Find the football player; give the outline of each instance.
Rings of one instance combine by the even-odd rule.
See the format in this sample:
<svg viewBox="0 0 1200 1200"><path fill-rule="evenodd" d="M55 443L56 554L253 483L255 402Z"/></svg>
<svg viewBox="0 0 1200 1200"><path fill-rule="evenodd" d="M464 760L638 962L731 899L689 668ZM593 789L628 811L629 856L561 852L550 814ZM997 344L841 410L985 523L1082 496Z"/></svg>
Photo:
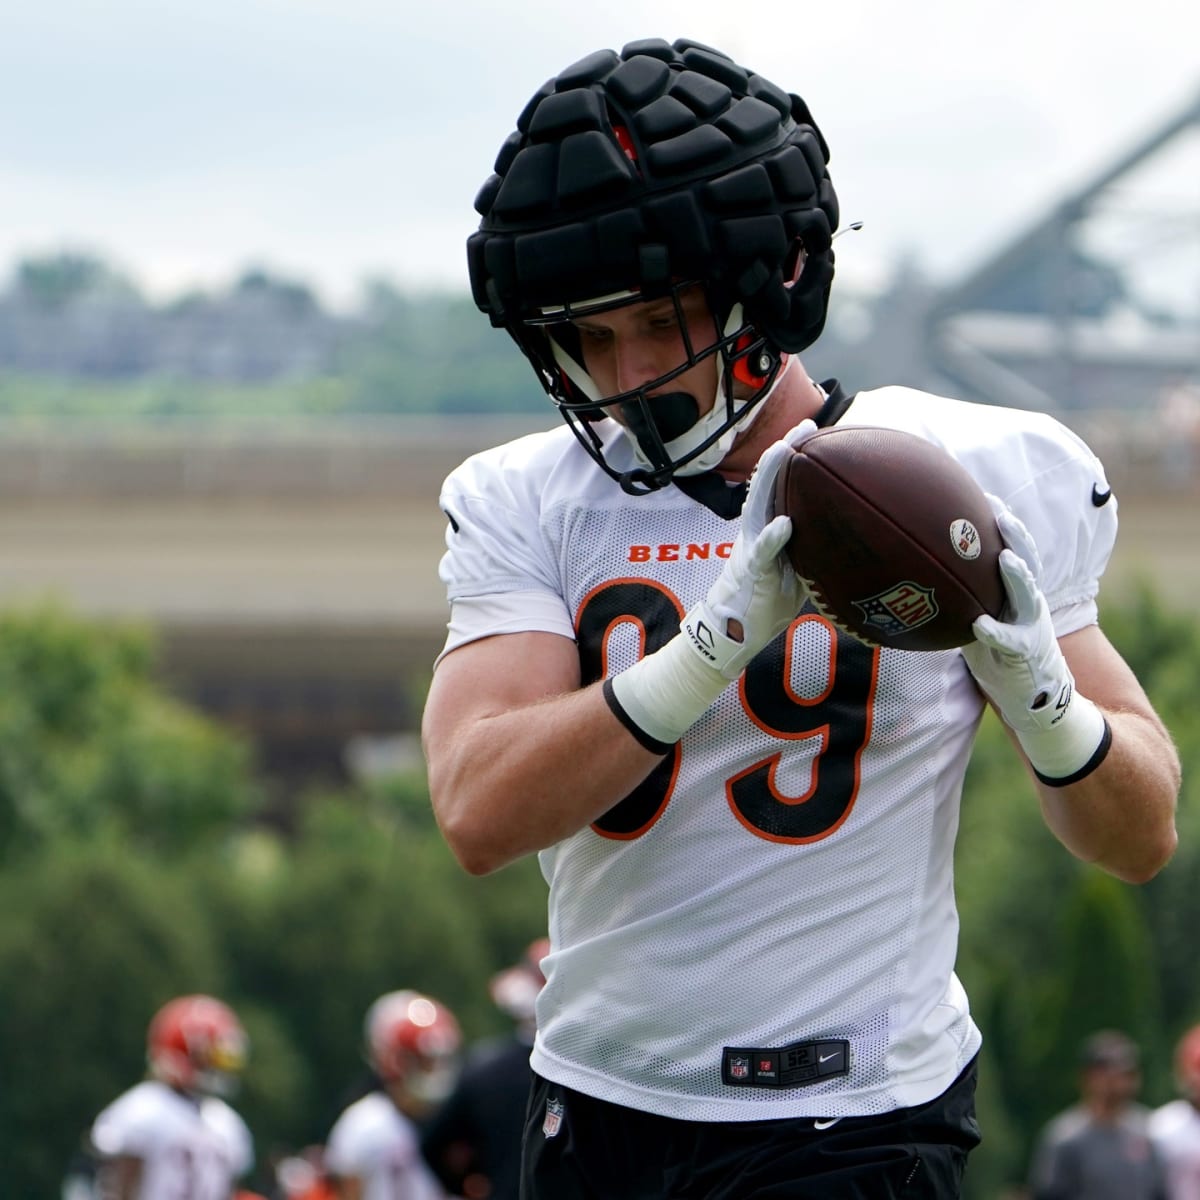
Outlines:
<svg viewBox="0 0 1200 1200"><path fill-rule="evenodd" d="M421 1151L447 1190L470 1200L518 1200L521 1137L532 1077L529 1062L536 1026L536 999L545 982L541 962L550 947L547 939L541 937L529 944L516 963L496 973L489 982L489 993L495 1005L513 1021L512 1033L484 1040L469 1048L453 1091L422 1130Z"/></svg>
<svg viewBox="0 0 1200 1200"><path fill-rule="evenodd" d="M148 1078L120 1096L97 1116L91 1131L91 1142L101 1163L98 1173L98 1194L108 1200L156 1200L170 1196L185 1196L192 1200L232 1200L238 1180L253 1168L253 1141L243 1119L223 1098L232 1094L245 1061L248 1043L243 1027L229 1005L208 995L186 995L171 1000L154 1015L147 1032Z"/></svg>
<svg viewBox="0 0 1200 1200"><path fill-rule="evenodd" d="M379 1086L350 1105L336 1120L325 1146L324 1167L340 1200L436 1200L444 1193L425 1163L419 1149L418 1125L448 1096L455 1080L462 1040L458 1022L446 1005L413 990L398 990L379 997L367 1012L364 1028L364 1054Z"/></svg>
<svg viewBox="0 0 1200 1200"><path fill-rule="evenodd" d="M1087 1037L1080 1050L1077 1102L1050 1120L1040 1133L1031 1165L1028 1200L1065 1200L1076 1197L1098 1200L1173 1200L1166 1191L1162 1158L1148 1135L1148 1111L1137 1099L1141 1086L1140 1051L1136 1043L1118 1030L1101 1030Z"/></svg>
<svg viewBox="0 0 1200 1200"><path fill-rule="evenodd" d="M590 54L548 81L526 105L475 201L482 222L467 244L474 301L522 349L566 424L472 456L447 479L439 499L449 521L441 573L450 601L449 635L437 662L422 725L433 805L447 841L467 871L484 874L535 851L550 887L547 983L539 997L522 1194L529 1200L641 1196L952 1197L978 1135L972 1106L980 1036L954 970L957 928L951 864L964 771L985 703L995 706L1031 772L1048 826L1072 853L1134 883L1150 879L1174 852L1179 765L1171 740L1135 677L1097 625L1097 590L1115 538L1118 512L1099 460L1050 416L963 403L894 386L860 394L808 375L799 357L825 323L838 214L825 141L805 102L716 50L688 41L648 40ZM897 427L941 445L995 498L1012 619L980 618L963 650L912 654L861 644L824 620L781 553L791 522L769 511L774 476L804 436L837 422Z"/></svg>

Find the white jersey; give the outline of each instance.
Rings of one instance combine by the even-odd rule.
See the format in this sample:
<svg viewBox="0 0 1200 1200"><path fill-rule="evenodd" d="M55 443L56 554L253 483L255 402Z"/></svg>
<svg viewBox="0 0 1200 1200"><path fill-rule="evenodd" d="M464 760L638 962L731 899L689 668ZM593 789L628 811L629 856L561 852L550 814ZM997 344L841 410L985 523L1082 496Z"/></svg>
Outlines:
<svg viewBox="0 0 1200 1200"><path fill-rule="evenodd" d="M334 1176L358 1178L363 1184L362 1200L439 1200L444 1194L422 1158L414 1125L383 1092L375 1091L350 1105L335 1122L327 1140L324 1159L326 1168Z"/></svg>
<svg viewBox="0 0 1200 1200"><path fill-rule="evenodd" d="M927 1101L948 1088L982 1043L954 969L958 928L953 889L953 856L963 775L984 704L958 651L918 654L866 647L807 609L722 695L639 789L599 821L539 854L550 889L548 983L539 996L533 1068L545 1077L602 1099L654 1113L699 1121L875 1114ZM440 500L451 521L441 571L452 606L446 650L495 633L541 630L577 640L585 683L619 672L676 634L681 615L706 595L739 528L674 487L632 498L599 470L566 427L476 454L448 477ZM859 394L838 422L905 429L943 447L1026 522L1045 560L1044 586L1060 637L1096 621L1098 586L1115 538L1116 513L1100 463L1074 434L1045 415L961 403L900 387ZM773 1048L811 1039L848 1040L850 1073L786 1090L732 1086L721 1079L723 1047ZM618 471L634 464L615 424L604 451Z"/></svg>
<svg viewBox="0 0 1200 1200"><path fill-rule="evenodd" d="M1165 1164L1169 1200L1200 1200L1200 1112L1187 1100L1177 1099L1154 1111L1149 1118L1148 1132L1156 1145Z"/></svg>
<svg viewBox="0 0 1200 1200"><path fill-rule="evenodd" d="M182 1200L228 1200L238 1179L253 1167L252 1137L242 1118L221 1099L189 1097L158 1081L147 1079L120 1096L99 1114L90 1133L94 1147L104 1157L130 1156L142 1160L138 1200L161 1200L166 1196Z"/></svg>

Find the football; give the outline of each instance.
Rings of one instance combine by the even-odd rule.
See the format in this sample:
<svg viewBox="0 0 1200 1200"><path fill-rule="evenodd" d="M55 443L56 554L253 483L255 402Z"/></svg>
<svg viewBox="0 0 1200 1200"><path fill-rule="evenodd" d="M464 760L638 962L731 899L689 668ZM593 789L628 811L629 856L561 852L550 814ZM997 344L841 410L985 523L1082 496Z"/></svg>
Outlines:
<svg viewBox="0 0 1200 1200"><path fill-rule="evenodd" d="M881 427L848 425L819 430L802 443L776 476L773 512L791 515L794 530L785 551L799 577L809 585L816 607L839 627L872 644L909 651L937 651L962 646L973 639L972 622L984 612L1000 617L1006 600L997 560L1003 543L986 495L964 467L939 447L916 435Z"/></svg>

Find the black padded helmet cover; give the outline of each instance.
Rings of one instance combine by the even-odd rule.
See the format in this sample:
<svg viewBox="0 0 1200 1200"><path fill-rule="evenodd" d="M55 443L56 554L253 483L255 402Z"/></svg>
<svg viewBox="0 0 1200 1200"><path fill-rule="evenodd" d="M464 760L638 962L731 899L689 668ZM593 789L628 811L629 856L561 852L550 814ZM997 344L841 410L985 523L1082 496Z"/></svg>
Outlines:
<svg viewBox="0 0 1200 1200"><path fill-rule="evenodd" d="M507 328L528 353L526 322L540 323L543 309L633 290L646 297L664 294L680 281L702 281L728 306L741 302L748 320L776 351L802 351L818 337L824 324L833 269L831 240L838 223L837 201L826 167L829 149L803 101L699 42L652 39L590 55L545 84L527 104L474 203L483 220L468 241L468 264L474 300L495 325ZM797 241L807 255L800 278L791 284Z"/></svg>

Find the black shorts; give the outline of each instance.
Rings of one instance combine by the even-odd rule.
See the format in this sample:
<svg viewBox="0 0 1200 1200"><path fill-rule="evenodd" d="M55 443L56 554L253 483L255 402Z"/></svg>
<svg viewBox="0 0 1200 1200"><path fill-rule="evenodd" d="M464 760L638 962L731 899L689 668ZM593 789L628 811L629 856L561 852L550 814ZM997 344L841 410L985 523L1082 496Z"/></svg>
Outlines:
<svg viewBox="0 0 1200 1200"><path fill-rule="evenodd" d="M846 1118L819 1130L811 1118L711 1123L689 1122L647 1113L602 1101L535 1076L524 1132L521 1200L878 1200L954 1200L958 1198L967 1156L980 1140L974 1107L977 1064L973 1060L949 1089L929 1103L877 1116Z"/></svg>

